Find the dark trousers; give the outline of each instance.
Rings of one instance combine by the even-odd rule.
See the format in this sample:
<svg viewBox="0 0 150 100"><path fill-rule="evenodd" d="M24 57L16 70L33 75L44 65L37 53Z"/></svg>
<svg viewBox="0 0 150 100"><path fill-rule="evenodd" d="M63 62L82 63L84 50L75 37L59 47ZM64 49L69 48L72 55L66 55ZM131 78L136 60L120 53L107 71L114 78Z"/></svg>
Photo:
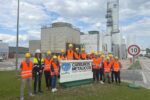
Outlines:
<svg viewBox="0 0 150 100"><path fill-rule="evenodd" d="M99 69L93 69L93 80L94 82L97 78L97 81L99 81Z"/></svg>
<svg viewBox="0 0 150 100"><path fill-rule="evenodd" d="M119 85L121 83L120 76L120 71L116 72L114 72L115 76L115 82L118 83L119 81Z"/></svg>
<svg viewBox="0 0 150 100"><path fill-rule="evenodd" d="M49 89L51 86L51 78L50 71L44 71L45 79L46 83L46 87Z"/></svg>
<svg viewBox="0 0 150 100"><path fill-rule="evenodd" d="M114 82L115 72L113 70L111 73L111 77L112 83Z"/></svg>
<svg viewBox="0 0 150 100"><path fill-rule="evenodd" d="M34 78L34 91L36 91L37 89L37 84L38 82L38 91L41 91L41 85L42 73L39 73L39 75L36 71L35 73Z"/></svg>
<svg viewBox="0 0 150 100"><path fill-rule="evenodd" d="M102 69L99 70L100 81L102 81L104 78L104 70Z"/></svg>

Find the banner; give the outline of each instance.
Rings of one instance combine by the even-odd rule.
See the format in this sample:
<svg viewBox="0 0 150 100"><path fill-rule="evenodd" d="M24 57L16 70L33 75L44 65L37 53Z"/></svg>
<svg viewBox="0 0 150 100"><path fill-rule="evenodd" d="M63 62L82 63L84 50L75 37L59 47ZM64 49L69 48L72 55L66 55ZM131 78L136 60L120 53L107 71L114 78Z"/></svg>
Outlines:
<svg viewBox="0 0 150 100"><path fill-rule="evenodd" d="M61 66L60 71L60 83L62 83L76 81L88 79L92 79L93 78L92 67L92 60L64 60L60 61Z"/></svg>

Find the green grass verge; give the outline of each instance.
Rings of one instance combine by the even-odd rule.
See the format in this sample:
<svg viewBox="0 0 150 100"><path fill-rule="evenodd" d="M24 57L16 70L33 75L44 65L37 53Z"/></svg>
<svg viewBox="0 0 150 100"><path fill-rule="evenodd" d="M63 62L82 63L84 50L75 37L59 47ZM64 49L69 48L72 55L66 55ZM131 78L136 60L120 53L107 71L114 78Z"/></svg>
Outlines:
<svg viewBox="0 0 150 100"><path fill-rule="evenodd" d="M129 70L136 69L141 69L141 66L139 61L138 60L128 68Z"/></svg>
<svg viewBox="0 0 150 100"><path fill-rule="evenodd" d="M70 88L63 88L58 85L57 84L58 92L54 93L51 93L51 91L46 91L45 88L45 83L44 76L42 82L42 87L44 91L44 93L40 93L36 95L33 97L28 97L27 94L27 87L25 90L25 100L150 100L150 90L144 88L136 89L132 89L128 88L128 83L122 83L121 86L117 86L114 84L108 85L110 84L105 84L103 85L96 83L88 85L81 86ZM0 72L0 100L19 100L20 92L20 87L21 83L19 79L16 78L15 73L16 72L9 72L3 71L5 72Z"/></svg>

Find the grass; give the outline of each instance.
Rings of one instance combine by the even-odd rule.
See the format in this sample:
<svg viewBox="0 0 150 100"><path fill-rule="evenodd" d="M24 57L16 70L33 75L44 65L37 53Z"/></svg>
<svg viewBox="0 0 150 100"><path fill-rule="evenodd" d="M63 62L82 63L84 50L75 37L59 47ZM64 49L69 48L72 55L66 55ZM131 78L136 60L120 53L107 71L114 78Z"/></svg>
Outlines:
<svg viewBox="0 0 150 100"><path fill-rule="evenodd" d="M58 92L54 93L51 93L51 91L46 91L45 88L45 83L44 76L42 82L42 87L44 91L44 93L40 93L33 97L28 97L27 94L27 87L25 90L25 100L150 100L150 90L143 88L141 88L137 90L128 88L128 83L122 83L121 86L117 86L114 84L108 85L110 84L105 84L103 85L95 83L93 84L82 86L70 88L64 88L57 85L58 90L59 88ZM9 72L3 71L5 72L0 72L0 100L19 100L20 92L20 87L21 83L20 80L15 77L15 72Z"/></svg>
<svg viewBox="0 0 150 100"><path fill-rule="evenodd" d="M141 69L141 66L139 61L138 60L128 68L129 70L134 69Z"/></svg>

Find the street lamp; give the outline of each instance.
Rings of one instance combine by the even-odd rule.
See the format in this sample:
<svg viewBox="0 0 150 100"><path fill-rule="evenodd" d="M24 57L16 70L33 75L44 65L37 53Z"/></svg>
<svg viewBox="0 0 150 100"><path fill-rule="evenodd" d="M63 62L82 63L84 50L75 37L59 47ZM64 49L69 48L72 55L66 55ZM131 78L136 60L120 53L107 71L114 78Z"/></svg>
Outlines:
<svg viewBox="0 0 150 100"><path fill-rule="evenodd" d="M17 14L17 27L16 40L16 76L18 73L18 49L19 35L19 8L20 0L18 0Z"/></svg>

